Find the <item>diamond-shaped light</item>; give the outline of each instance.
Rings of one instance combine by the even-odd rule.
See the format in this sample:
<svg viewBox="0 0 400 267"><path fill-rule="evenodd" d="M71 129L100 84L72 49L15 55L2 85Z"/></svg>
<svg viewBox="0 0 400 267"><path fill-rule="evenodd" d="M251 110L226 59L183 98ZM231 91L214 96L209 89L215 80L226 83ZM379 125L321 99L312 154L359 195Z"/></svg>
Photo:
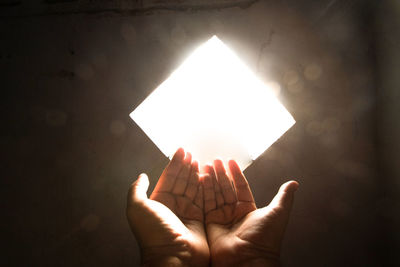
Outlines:
<svg viewBox="0 0 400 267"><path fill-rule="evenodd" d="M245 168L271 145L295 123L294 119L277 99L269 87L259 80L243 62L224 44L214 36L205 43L199 47L160 85L130 114L133 119L166 156L171 156L179 146L190 152L201 164L211 163L216 157L224 160L235 159L241 168Z"/></svg>

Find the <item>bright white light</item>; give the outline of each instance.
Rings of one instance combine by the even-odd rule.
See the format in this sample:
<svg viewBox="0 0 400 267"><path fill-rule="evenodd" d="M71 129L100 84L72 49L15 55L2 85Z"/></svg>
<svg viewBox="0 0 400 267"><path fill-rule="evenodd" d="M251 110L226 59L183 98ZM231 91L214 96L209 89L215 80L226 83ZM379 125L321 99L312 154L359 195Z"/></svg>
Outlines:
<svg viewBox="0 0 400 267"><path fill-rule="evenodd" d="M182 147L193 154L194 159L198 160L202 165L210 163L216 158L224 160L235 159L243 170L271 145L296 122L290 114L276 98L273 91L255 76L247 66L224 44L215 35L212 38L195 50L171 76L160 85L129 115L143 130L165 155L171 157L178 147Z"/></svg>

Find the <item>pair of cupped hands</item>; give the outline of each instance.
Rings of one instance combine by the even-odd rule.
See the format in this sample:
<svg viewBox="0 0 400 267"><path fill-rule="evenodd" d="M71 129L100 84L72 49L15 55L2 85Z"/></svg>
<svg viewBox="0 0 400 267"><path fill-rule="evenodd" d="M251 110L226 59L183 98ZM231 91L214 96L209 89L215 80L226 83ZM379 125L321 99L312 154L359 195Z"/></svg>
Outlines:
<svg viewBox="0 0 400 267"><path fill-rule="evenodd" d="M191 154L179 148L164 170L150 198L146 197L149 184L147 174L141 174L131 186L128 194L127 211L128 221L141 249L142 265L148 266L279 266L280 247L293 202L294 193L298 186L297 182L291 181L282 185L274 198L268 206L257 209L253 196L246 179L236 162L232 160L228 163L228 172L221 160L215 160L212 165L206 165L200 174L198 163L192 160Z"/></svg>

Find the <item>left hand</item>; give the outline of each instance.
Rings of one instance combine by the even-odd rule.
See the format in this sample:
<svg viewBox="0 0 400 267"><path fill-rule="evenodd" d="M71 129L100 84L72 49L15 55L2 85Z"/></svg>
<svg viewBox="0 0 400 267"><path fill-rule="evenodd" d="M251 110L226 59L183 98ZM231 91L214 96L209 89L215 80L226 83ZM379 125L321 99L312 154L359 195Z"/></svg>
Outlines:
<svg viewBox="0 0 400 267"><path fill-rule="evenodd" d="M203 206L203 194L202 187L199 182L199 171L198 162L192 161L191 153L185 153L183 149L179 149L163 172L149 200L146 193L149 185L147 175L141 174L131 187L128 194L127 213L128 221L141 249L142 263L147 266L209 266L209 250L204 227Z"/></svg>

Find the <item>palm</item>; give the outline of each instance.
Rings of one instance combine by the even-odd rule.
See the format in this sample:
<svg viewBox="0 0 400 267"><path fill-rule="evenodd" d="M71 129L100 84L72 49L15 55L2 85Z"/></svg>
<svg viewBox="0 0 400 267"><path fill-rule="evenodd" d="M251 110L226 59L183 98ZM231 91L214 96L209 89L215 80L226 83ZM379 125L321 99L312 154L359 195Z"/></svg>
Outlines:
<svg viewBox="0 0 400 267"><path fill-rule="evenodd" d="M199 184L198 164L195 162L191 162L191 156L188 152L186 158L184 152L181 148L175 155L168 166L166 167L149 199L145 196L143 201L133 201L134 204L131 213L128 204L128 217L134 232L143 248L143 258L152 258L161 250L166 254L175 256L183 261L190 258L188 264L197 265L208 264L209 258L209 253L203 221L203 197L202 188Z"/></svg>
<svg viewBox="0 0 400 267"><path fill-rule="evenodd" d="M191 156L188 152L185 159L181 156L185 155L177 152L176 156L166 168L160 178L160 180L150 198L164 204L184 222L193 221L203 223L203 196L199 182L199 171L197 162L191 162Z"/></svg>
<svg viewBox="0 0 400 267"><path fill-rule="evenodd" d="M261 209L257 209L250 189L246 180L236 163L231 161L229 165L234 186L225 171L222 162L217 160L214 164L215 172L212 167L208 167L207 172L209 176L205 177L204 181L205 211L205 218L212 262L217 266L225 266L261 260L264 263L270 263L273 265L278 262L280 245L289 215L290 207L290 203L283 203L282 200L289 201L291 199L283 198L281 194L286 193L281 190L269 206Z"/></svg>

